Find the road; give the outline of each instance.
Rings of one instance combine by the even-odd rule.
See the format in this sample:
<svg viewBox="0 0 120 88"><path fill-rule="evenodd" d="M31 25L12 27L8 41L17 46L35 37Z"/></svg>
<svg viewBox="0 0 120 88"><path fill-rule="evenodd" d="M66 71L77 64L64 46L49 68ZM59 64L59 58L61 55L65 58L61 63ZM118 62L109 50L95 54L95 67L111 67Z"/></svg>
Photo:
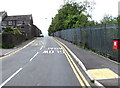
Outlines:
<svg viewBox="0 0 120 88"><path fill-rule="evenodd" d="M74 60L74 59L62 45L53 38L51 37L45 37L43 38L38 38L33 41L27 45L11 54L1 59L2 63L2 83L0 86L0 87L7 86L79 86L79 88L90 88L95 85L91 83L89 79L81 68Z"/></svg>

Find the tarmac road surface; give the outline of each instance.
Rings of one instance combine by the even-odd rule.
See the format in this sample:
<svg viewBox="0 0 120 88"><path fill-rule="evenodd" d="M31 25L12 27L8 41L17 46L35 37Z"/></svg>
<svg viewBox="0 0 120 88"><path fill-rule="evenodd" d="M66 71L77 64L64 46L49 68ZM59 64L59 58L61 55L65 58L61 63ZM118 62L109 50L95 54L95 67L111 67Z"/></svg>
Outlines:
<svg viewBox="0 0 120 88"><path fill-rule="evenodd" d="M51 37L46 37L42 38L38 38L34 40L22 48L14 52L9 55L5 56L4 58L0 59L2 63L2 71L0 74L2 74L2 82L0 86L0 87L7 86L8 86L8 88L11 86L75 86L73 87L77 86L80 88L91 88L96 85L91 83L88 77L87 76L78 64L74 61L73 57L69 54L67 50L54 39Z"/></svg>

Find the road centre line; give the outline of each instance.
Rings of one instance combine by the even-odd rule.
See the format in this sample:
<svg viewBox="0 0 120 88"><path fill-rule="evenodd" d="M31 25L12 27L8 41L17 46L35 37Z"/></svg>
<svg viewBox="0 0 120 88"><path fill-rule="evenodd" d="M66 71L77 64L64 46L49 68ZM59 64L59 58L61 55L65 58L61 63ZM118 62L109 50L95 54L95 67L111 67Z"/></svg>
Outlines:
<svg viewBox="0 0 120 88"><path fill-rule="evenodd" d="M41 46L40 50L42 50L43 46Z"/></svg>
<svg viewBox="0 0 120 88"><path fill-rule="evenodd" d="M38 52L29 60L31 61L37 56L39 52Z"/></svg>
<svg viewBox="0 0 120 88"><path fill-rule="evenodd" d="M16 75L24 68L21 68L19 69L11 76L5 81L0 85L0 88L2 88L2 86L3 86L8 82Z"/></svg>
<svg viewBox="0 0 120 88"><path fill-rule="evenodd" d="M80 84L81 84L82 87L85 88L85 86L83 82L84 81L86 85L90 88L91 88L90 84L87 81L81 72L80 72L79 68L77 66L74 61L72 60L71 56L68 54L67 50L58 42L55 40L58 43L58 45L60 45L63 49L65 53L65 55L67 57L68 61L70 64ZM81 78L79 77L80 74ZM75 70L75 69L77 69ZM76 70L78 70L76 71ZM77 73L77 72L79 72ZM78 74L79 73L79 75ZM81 78L83 78L81 79ZM82 80L83 79L83 81Z"/></svg>

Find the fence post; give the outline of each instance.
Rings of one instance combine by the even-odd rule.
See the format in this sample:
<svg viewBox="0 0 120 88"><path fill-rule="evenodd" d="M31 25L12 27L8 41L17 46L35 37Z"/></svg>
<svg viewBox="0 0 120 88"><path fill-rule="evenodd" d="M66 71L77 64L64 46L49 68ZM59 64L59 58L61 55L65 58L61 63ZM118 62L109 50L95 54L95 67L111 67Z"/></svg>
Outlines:
<svg viewBox="0 0 120 88"><path fill-rule="evenodd" d="M104 30L105 28L104 32L105 36L104 35L104 39L105 40L109 39L107 37L107 24L104 24ZM105 54L109 53L108 52L107 43L109 42L105 41L104 40L104 44L106 47L104 47L105 49Z"/></svg>

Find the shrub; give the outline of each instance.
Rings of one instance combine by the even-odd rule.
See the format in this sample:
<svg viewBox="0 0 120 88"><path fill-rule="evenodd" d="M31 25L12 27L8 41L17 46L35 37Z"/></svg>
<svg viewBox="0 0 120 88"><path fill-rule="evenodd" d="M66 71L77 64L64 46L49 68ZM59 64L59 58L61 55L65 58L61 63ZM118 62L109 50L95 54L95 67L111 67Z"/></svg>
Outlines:
<svg viewBox="0 0 120 88"><path fill-rule="evenodd" d="M9 49L14 47L14 45L2 42L2 48L5 49Z"/></svg>
<svg viewBox="0 0 120 88"><path fill-rule="evenodd" d="M3 28L3 32L1 33L6 34L22 34L22 33L19 29L15 28L7 27L5 28Z"/></svg>

